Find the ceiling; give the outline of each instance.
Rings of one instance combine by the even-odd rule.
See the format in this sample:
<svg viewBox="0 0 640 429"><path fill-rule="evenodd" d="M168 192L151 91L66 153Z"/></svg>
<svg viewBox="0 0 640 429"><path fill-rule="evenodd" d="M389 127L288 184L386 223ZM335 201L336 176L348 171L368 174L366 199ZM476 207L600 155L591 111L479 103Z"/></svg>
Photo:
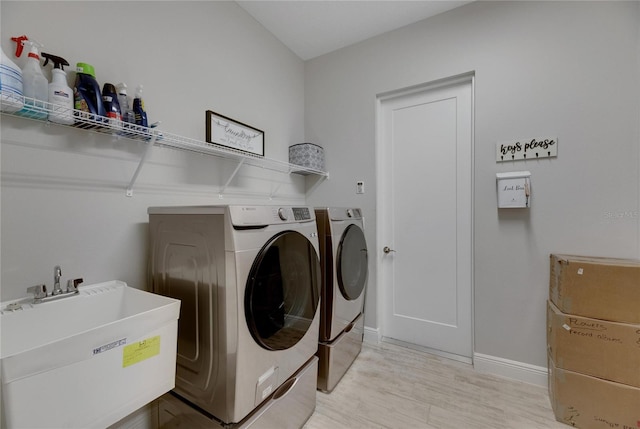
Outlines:
<svg viewBox="0 0 640 429"><path fill-rule="evenodd" d="M410 24L461 6L472 1L438 0L380 0L374 1L362 0L238 0L235 2L251 15L277 38L303 60L308 60L381 34Z"/></svg>

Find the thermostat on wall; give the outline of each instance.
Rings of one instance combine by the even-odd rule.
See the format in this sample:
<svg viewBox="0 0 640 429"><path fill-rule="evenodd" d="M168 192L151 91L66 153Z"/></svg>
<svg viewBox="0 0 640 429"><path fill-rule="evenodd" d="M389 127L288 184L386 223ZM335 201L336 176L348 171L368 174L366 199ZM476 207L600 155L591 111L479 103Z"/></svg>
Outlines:
<svg viewBox="0 0 640 429"><path fill-rule="evenodd" d="M531 173L527 171L497 173L497 186L498 208L527 208L531 206L531 186L530 179Z"/></svg>

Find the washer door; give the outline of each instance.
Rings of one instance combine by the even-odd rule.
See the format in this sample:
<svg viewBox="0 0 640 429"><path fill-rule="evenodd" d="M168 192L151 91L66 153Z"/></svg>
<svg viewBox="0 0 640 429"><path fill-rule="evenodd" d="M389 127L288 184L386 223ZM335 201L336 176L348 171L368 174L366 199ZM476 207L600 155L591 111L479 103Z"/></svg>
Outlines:
<svg viewBox="0 0 640 429"><path fill-rule="evenodd" d="M321 282L321 274L318 254L310 241L303 235L294 231L285 231L273 237L261 250L255 260L251 269L245 291L245 316L250 332L257 343L268 350L283 350L294 346L305 335L312 323L318 307Z"/></svg>
<svg viewBox="0 0 640 429"><path fill-rule="evenodd" d="M341 238L337 252L337 277L339 288L344 298L348 300L354 300L360 297L366 285L368 270L368 260L367 247L364 234L361 228L351 223L346 229Z"/></svg>

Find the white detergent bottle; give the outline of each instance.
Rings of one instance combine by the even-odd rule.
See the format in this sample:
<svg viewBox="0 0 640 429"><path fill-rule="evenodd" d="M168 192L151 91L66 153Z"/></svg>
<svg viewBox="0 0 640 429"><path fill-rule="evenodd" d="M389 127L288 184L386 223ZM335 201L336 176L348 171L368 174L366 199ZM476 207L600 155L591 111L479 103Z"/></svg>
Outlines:
<svg viewBox="0 0 640 429"><path fill-rule="evenodd" d="M0 49L1 53L0 74L0 110L3 112L13 113L18 111L23 108L23 94L22 73L19 67Z"/></svg>
<svg viewBox="0 0 640 429"><path fill-rule="evenodd" d="M40 57L38 49L43 46L37 42L30 40L23 40L22 42L25 47L29 47L29 53L25 64L22 69L23 83L23 91L25 98L25 106L18 114L30 117L36 119L46 119L47 115L46 104L48 100L48 82L43 73L40 64Z"/></svg>
<svg viewBox="0 0 640 429"><path fill-rule="evenodd" d="M74 123L73 111L74 105L74 96L73 91L69 86L67 82L67 76L63 66L69 66L69 64L64 58L43 52L42 55L45 59L44 66L50 61L54 62L54 67L52 71L52 80L48 87L48 100L50 104L50 109L48 117L50 121L62 124L71 125Z"/></svg>

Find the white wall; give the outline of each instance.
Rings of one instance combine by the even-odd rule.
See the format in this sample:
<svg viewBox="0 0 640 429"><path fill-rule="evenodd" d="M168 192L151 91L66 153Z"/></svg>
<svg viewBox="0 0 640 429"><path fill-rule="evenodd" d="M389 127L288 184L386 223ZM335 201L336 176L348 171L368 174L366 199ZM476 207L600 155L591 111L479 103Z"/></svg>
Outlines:
<svg viewBox="0 0 640 429"><path fill-rule="evenodd" d="M548 294L549 254L555 252L622 257L640 256L639 181L640 116L638 44L638 2L480 2L474 3L305 63L305 140L324 145L331 179L309 198L311 204L361 205L367 217L367 240L372 253L365 321L368 327L378 328L376 262L382 243L376 243L375 131L374 103L377 94L473 71L476 77L475 99L474 222L475 272L474 276L475 352L546 368L545 303ZM496 141L553 135L559 138L558 158L497 164L494 158ZM499 211L496 207L495 172L529 170L532 174L533 207L529 210ZM365 180L368 193L355 196L355 181Z"/></svg>
<svg viewBox="0 0 640 429"><path fill-rule="evenodd" d="M308 199L308 204L360 206L365 210L368 246L376 250L374 103L376 94L470 71L476 72L475 225L475 312L476 352L546 366L544 306L548 279L548 254L555 251L628 257L640 257L639 180L639 4L635 2L478 2L305 63L301 61L232 2L37 2L1 1L1 44L7 54L13 51L9 37L26 34L45 43L47 51L65 56L72 64L82 60L95 65L99 82L143 83L150 120L162 120L162 129L193 138L204 139L204 111L210 109L264 129L267 157L286 160L288 144L310 141L324 145L331 176ZM145 288L147 206L164 204L269 203L265 196L277 188L276 201L303 202L305 182L301 177L288 178L244 168L231 187L232 194L219 201L217 190L234 167L206 157L159 149L153 152L136 185L133 199L123 193L142 151L141 145L1 116L1 299L20 297L28 285L50 283L53 266L61 263L65 276L83 276L88 283L117 278ZM528 169L533 173L534 205L527 215L498 213L495 202L495 172ZM558 159L496 165L493 153L495 141L544 134L560 137ZM366 326L377 328L375 263L371 264ZM355 195L355 181L365 180L366 195Z"/></svg>
<svg viewBox="0 0 640 429"><path fill-rule="evenodd" d="M199 155L156 148L139 176L132 199L125 196L125 189L137 166L145 144L100 136L77 130L44 125L3 115L1 133L1 292L3 300L24 296L27 287L41 282L51 285L54 265L61 264L64 278L84 277L86 284L118 278L138 288L146 288L147 207L157 205L249 203L302 203L305 199L305 178L297 175L290 176L243 166L223 200L217 194L236 165ZM142 83L150 122L161 120L161 130L204 141L205 135L205 111L209 109L264 130L266 157L287 161L289 145L304 141L304 63L233 2L41 2L1 1L1 47L11 57L14 50L10 37L24 34L45 44L44 51L60 55L73 64L86 61L95 67L99 84L127 82L131 96L136 85ZM72 87L76 73L70 72L68 80Z"/></svg>

